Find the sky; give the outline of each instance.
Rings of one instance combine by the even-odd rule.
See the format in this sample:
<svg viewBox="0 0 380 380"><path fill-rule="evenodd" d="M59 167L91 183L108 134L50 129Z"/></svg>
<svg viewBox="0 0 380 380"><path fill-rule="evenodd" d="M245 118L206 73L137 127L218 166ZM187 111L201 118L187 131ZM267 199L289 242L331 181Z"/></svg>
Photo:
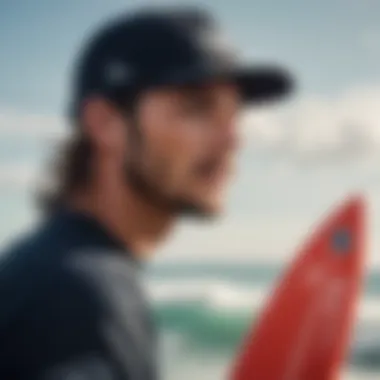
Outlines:
<svg viewBox="0 0 380 380"><path fill-rule="evenodd" d="M225 216L213 224L182 223L171 240L161 248L159 258L168 259L281 261L292 258L294 250L326 213L351 193L359 191L367 197L370 221L368 235L372 266L380 263L380 227L380 2L375 0L323 0L319 1L289 0L285 2L266 0L204 0L193 3L207 8L219 18L232 42L237 45L246 61L281 64L291 71L297 79L297 90L293 97L281 105L247 110L241 120L244 145L240 158L239 175L232 188ZM82 41L101 21L119 12L135 8L149 1L93 0L35 0L31 2L16 0L0 0L0 173L0 245L4 244L18 231L29 226L34 217L32 198L36 178L44 174L43 169L58 143L70 131L63 118L70 94L70 69Z"/></svg>

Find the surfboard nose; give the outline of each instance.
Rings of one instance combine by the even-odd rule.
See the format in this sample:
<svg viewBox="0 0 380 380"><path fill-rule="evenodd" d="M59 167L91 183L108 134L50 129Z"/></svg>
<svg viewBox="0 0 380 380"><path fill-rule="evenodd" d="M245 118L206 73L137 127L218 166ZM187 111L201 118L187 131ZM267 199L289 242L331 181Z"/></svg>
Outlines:
<svg viewBox="0 0 380 380"><path fill-rule="evenodd" d="M341 205L340 210L340 214L342 214L342 218L344 219L349 218L357 219L359 218L363 218L365 211L366 207L366 203L364 197L359 194L355 194L357 195L353 195L346 199L346 201Z"/></svg>

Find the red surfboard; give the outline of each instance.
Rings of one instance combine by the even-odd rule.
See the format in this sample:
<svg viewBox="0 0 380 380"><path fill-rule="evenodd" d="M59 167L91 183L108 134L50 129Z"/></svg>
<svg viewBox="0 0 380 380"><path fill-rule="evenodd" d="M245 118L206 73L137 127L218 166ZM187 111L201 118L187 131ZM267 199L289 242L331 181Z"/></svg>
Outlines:
<svg viewBox="0 0 380 380"><path fill-rule="evenodd" d="M354 322L364 269L364 205L362 199L357 197L349 200L328 218L315 232L303 248L276 288L264 310L259 321L254 327L249 335L232 371L231 380L336 380L347 351Z"/></svg>

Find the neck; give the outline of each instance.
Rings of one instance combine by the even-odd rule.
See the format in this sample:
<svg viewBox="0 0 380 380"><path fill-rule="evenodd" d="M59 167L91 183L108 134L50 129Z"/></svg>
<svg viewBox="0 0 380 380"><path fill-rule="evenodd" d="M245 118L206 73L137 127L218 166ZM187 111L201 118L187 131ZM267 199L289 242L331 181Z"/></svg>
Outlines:
<svg viewBox="0 0 380 380"><path fill-rule="evenodd" d="M152 251L159 245L169 232L173 222L173 216L155 207L148 203L132 190L120 185L116 187L107 181L103 181L92 188L73 198L71 205L76 209L87 213L93 216L100 222L116 237L132 250L134 254L142 258L149 256Z"/></svg>

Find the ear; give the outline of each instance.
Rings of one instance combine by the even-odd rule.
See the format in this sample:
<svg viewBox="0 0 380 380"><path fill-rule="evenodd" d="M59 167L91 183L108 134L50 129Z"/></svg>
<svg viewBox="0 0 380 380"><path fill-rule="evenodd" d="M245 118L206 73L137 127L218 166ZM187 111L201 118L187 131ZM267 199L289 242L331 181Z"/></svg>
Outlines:
<svg viewBox="0 0 380 380"><path fill-rule="evenodd" d="M127 142L127 132L126 121L113 105L111 105L108 101L101 97L94 97L87 100L83 107L82 114L83 126L84 132L95 146L101 151L105 153L116 152L121 149L124 150Z"/></svg>

